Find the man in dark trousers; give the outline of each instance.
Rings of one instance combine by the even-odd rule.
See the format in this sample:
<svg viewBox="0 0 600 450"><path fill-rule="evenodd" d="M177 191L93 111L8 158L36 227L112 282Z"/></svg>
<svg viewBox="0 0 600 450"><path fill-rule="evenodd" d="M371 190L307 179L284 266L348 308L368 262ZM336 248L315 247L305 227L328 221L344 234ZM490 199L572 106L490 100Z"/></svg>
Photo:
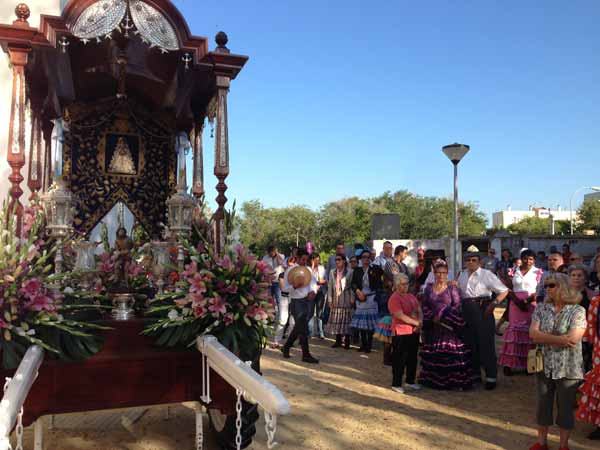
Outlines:
<svg viewBox="0 0 600 450"><path fill-rule="evenodd" d="M508 294L509 290L494 273L489 270L480 267L480 258L478 248L471 246L467 249L466 258L467 270L461 272L458 281L461 297L463 316L467 325L465 340L472 350L472 365L476 381L481 378L481 365L484 369L486 377L485 382L485 389L492 390L496 388L497 376L497 360L495 344L495 326L494 309ZM496 294L496 298L492 298L492 294Z"/></svg>
<svg viewBox="0 0 600 450"><path fill-rule="evenodd" d="M294 327L285 344L281 350L284 358L290 358L290 349L298 338L302 349L302 361L315 364L320 362L310 354L308 338L308 322L311 317L311 312L314 311L314 301L318 288L318 283L311 271L307 268L311 275L311 279L309 283L305 285L299 280L291 280L292 282L288 279L290 271L294 269L294 266L286 270L284 277L284 291L288 293L291 303L290 309L295 322ZM299 266L306 267L308 260L308 253L303 249L299 249L297 255L298 259L297 262Z"/></svg>

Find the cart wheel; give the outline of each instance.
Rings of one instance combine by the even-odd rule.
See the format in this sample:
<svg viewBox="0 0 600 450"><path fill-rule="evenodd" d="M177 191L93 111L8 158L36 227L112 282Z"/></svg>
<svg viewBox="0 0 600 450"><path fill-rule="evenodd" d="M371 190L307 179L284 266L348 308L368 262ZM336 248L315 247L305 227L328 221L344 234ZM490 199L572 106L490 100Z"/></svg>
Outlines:
<svg viewBox="0 0 600 450"><path fill-rule="evenodd" d="M210 427L215 434L217 441L222 449L227 450L236 450L236 415L225 415L216 409L208 409L208 414ZM241 448L246 448L251 444L256 431L255 424L259 419L258 406L242 399L242 422L241 433L242 441Z"/></svg>

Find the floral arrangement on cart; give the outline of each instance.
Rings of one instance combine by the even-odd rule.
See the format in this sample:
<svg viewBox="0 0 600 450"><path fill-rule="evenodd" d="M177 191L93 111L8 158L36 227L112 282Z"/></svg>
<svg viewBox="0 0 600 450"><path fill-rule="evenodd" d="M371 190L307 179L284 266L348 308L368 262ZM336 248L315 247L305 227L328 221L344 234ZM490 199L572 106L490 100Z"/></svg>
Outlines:
<svg viewBox="0 0 600 450"><path fill-rule="evenodd" d="M19 232L12 209L5 203L0 216L0 349L2 356L2 366L7 369L16 367L30 345L39 345L57 357L69 360L85 359L100 350L102 342L96 331L107 328L88 321L77 320L83 310L99 316L100 307L92 303L79 304L76 297L71 297L69 288L65 293L59 282L67 278L64 274L52 274L52 258L56 252L56 243L46 239L43 235L45 216L40 206L36 204L24 210L22 227Z"/></svg>
<svg viewBox="0 0 600 450"><path fill-rule="evenodd" d="M221 257L217 257L203 244L194 247L188 244L185 249L190 261L183 270L178 271L179 281L170 286L167 292L157 296L151 303L147 314L153 319L151 324L145 328L144 333L156 337L156 345L172 347L184 345L191 346L198 335L211 334L217 337L221 343L245 360L253 359L265 343L272 330L275 309L269 289L271 285L272 273L267 265L248 252L242 245L238 244Z"/></svg>

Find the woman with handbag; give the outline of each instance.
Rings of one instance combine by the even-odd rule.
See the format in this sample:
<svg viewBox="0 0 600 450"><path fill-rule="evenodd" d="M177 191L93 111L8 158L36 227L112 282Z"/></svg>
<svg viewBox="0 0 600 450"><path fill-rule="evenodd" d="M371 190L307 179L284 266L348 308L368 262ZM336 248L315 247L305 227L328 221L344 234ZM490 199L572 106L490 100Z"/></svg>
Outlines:
<svg viewBox="0 0 600 450"><path fill-rule="evenodd" d="M576 401L577 389L583 377L583 366L581 342L586 328L585 309L579 305L581 294L568 286L568 276L557 273L547 277L544 282L546 293L545 302L538 305L534 312L530 328L530 337L541 352L543 367L537 367L537 407L536 418L538 426L538 440L529 450L548 450L547 439L548 429L554 422L553 406L556 399L558 413L556 423L560 429L560 450L568 450L568 443L571 431L574 427L575 414L573 407Z"/></svg>
<svg viewBox="0 0 600 450"><path fill-rule="evenodd" d="M512 278L512 291L508 296L508 326L504 333L504 341L498 362L503 367L503 371L506 376L511 376L514 370L524 372L527 367L527 356L532 347L532 343L528 333L536 303L537 287L541 280L543 271L535 266L535 253L528 249L524 249L521 254L521 266L517 269Z"/></svg>

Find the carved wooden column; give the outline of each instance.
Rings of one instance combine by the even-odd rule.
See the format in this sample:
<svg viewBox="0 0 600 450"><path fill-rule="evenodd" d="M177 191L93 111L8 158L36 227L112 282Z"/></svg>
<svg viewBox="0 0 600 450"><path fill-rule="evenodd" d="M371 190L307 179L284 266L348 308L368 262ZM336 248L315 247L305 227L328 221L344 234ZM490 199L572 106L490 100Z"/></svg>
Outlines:
<svg viewBox="0 0 600 450"><path fill-rule="evenodd" d="M31 193L29 200L34 201L37 197L37 193L42 187L43 176L42 171L42 146L44 145L42 137L41 122L39 115L33 112L32 116L31 133L29 156L29 166L27 184Z"/></svg>
<svg viewBox="0 0 600 450"><path fill-rule="evenodd" d="M42 189L45 193L52 184L52 165L51 148L52 138L51 140L53 126L51 122L46 122L44 125L42 130L44 142L43 145L43 178Z"/></svg>
<svg viewBox="0 0 600 450"><path fill-rule="evenodd" d="M23 207L20 200L23 193L20 184L24 179L21 174L21 170L25 164L25 77L24 68L27 62L27 58L29 49L15 48L9 47L9 55L12 66L13 78L11 109L10 117L7 159L8 163L11 168L11 172L9 179L12 185L10 189L11 205L19 218L21 217Z"/></svg>
<svg viewBox="0 0 600 450"><path fill-rule="evenodd" d="M195 125L193 136L193 177L192 190L194 197L199 198L205 193L204 184L203 150L203 142L202 138L204 123L202 122Z"/></svg>
<svg viewBox="0 0 600 450"><path fill-rule="evenodd" d="M227 201L225 194L227 187L225 180L229 174L229 153L228 130L227 97L230 85L230 78L227 73L215 70L216 75L217 95L216 126L214 174L218 178L218 183L216 187L218 194L216 200L218 208L215 214L215 245L217 254L221 254L225 246L225 205ZM227 35L223 32L219 32L216 37L216 41L218 46L214 53L230 53L226 46L228 40Z"/></svg>
<svg viewBox="0 0 600 450"><path fill-rule="evenodd" d="M31 48L23 46L9 44L7 48L12 69L13 81L8 143L7 160L11 170L9 180L12 186L9 191L11 199L10 204L17 217L17 232L20 233L20 229L23 206L20 199L23 193L20 184L24 179L21 174L21 170L25 164L25 68ZM14 27L30 28L27 20L30 14L29 8L23 4L19 4L15 10L18 19L13 22Z"/></svg>

